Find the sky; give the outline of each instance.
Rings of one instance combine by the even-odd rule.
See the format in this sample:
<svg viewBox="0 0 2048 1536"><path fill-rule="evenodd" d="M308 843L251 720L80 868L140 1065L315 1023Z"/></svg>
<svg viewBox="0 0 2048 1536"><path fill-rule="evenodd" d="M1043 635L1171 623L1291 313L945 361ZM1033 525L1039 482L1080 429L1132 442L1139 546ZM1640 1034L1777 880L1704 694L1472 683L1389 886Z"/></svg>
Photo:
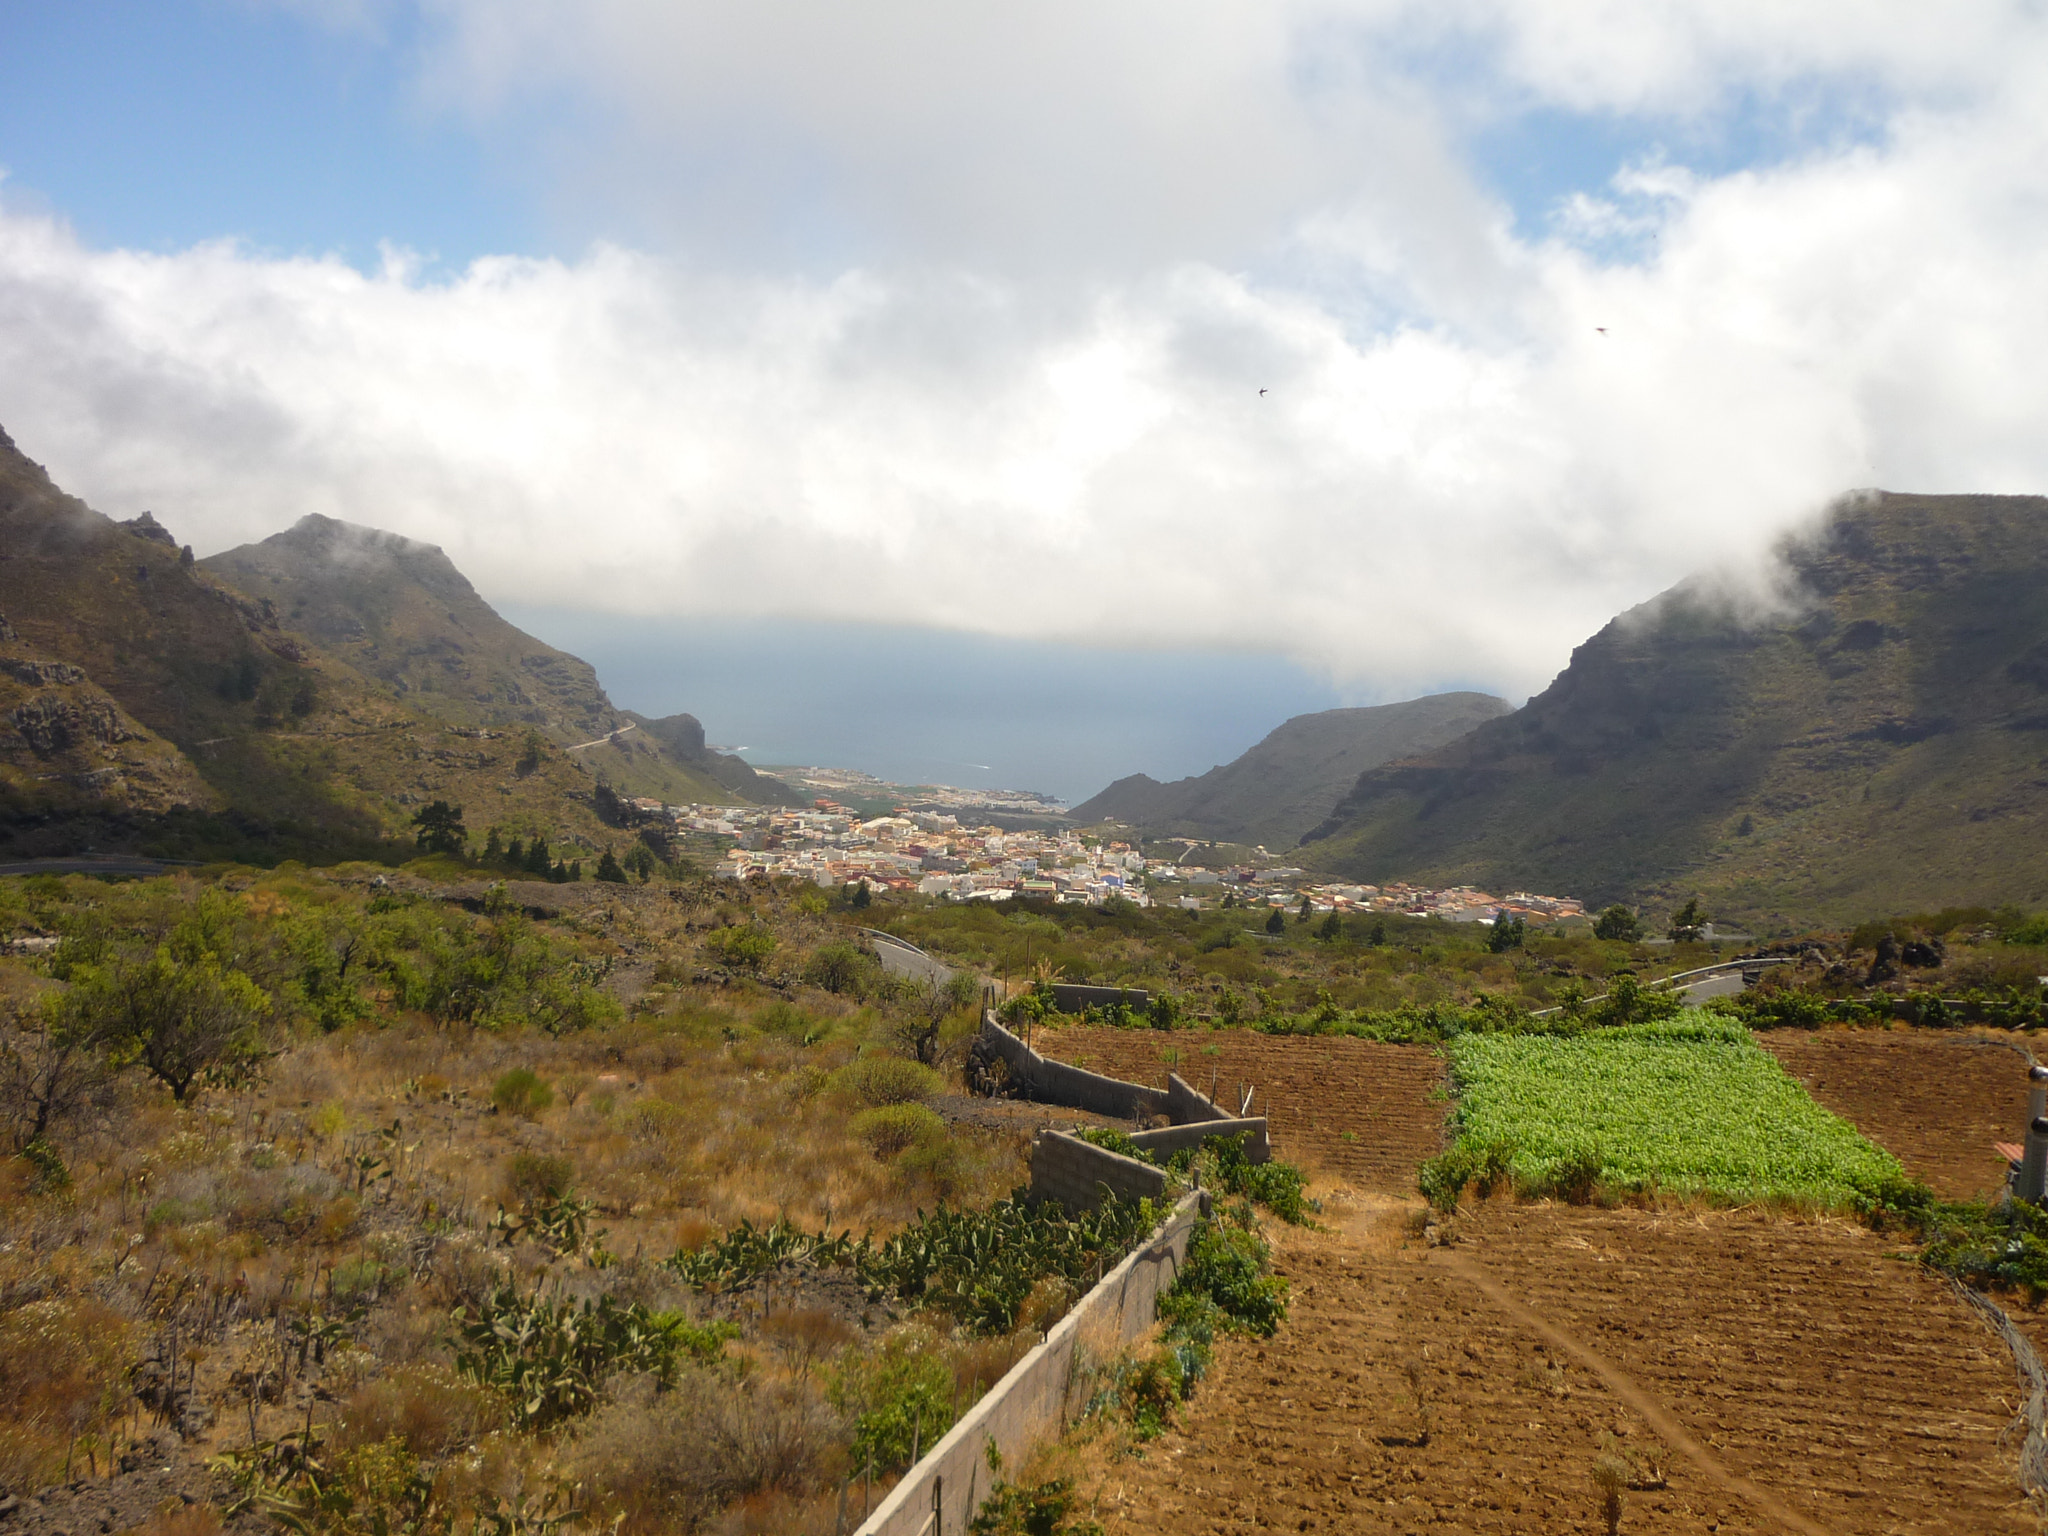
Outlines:
<svg viewBox="0 0 2048 1536"><path fill-rule="evenodd" d="M1299 710L1474 686L1518 701L1543 686L1606 619L1701 568L1764 584L1772 548L1848 490L2048 491L2048 17L2037 4L1717 0L1287 0L1007 5L655 0L0 0L0 424L65 486L117 517L149 509L205 554L320 512L441 544L492 601L595 662L622 705L698 712L716 740L754 733L791 756L935 778L945 761L1077 799L1122 772L1199 773Z"/></svg>

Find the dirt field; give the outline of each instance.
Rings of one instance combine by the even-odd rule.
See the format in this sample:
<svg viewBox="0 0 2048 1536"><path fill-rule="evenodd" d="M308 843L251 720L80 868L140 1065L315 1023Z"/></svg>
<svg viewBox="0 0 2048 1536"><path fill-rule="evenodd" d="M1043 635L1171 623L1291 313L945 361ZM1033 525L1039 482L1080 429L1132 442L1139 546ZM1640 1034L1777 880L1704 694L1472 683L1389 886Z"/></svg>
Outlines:
<svg viewBox="0 0 2048 1536"><path fill-rule="evenodd" d="M1910 1175L1927 1183L1946 1199L1961 1199L1986 1194L2002 1184L2007 1166L1992 1144L2023 1141L2028 1097L2027 1060L1992 1033L1842 1028L1817 1031L1769 1031L1756 1036L1821 1103L1898 1157Z"/></svg>
<svg viewBox="0 0 2048 1536"><path fill-rule="evenodd" d="M1417 1166L1444 1146L1443 1060L1431 1049L1334 1038L1268 1036L1242 1030L1195 1034L1089 1027L1042 1030L1033 1043L1050 1057L1133 1081L1163 1087L1170 1069L1206 1093L1214 1082L1216 1099L1234 1108L1243 1084L1255 1089L1251 1113L1267 1115L1276 1152L1331 1183L1365 1191L1412 1194Z"/></svg>
<svg viewBox="0 0 2048 1536"><path fill-rule="evenodd" d="M1623 1532L2033 1532L1999 1439L2014 1400L2013 1372L1999 1343L1928 1274L1885 1256L1885 1241L1852 1224L1798 1225L1750 1213L1667 1214L1494 1204L1465 1219L1461 1243L1433 1250L1407 1239L1398 1210L1322 1233L1285 1233L1279 1262L1297 1286L1292 1319L1273 1341L1225 1343L1182 1428L1099 1477L1098 1512L1110 1531L1604 1531L1589 1468L1609 1442L1634 1456L1640 1487L1628 1493Z"/></svg>

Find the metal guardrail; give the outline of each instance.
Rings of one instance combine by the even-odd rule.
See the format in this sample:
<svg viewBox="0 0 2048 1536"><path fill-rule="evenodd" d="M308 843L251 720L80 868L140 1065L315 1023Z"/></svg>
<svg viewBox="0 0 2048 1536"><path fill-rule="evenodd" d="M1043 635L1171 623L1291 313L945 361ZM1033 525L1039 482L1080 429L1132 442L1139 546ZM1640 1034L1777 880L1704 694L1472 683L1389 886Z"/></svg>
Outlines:
<svg viewBox="0 0 2048 1536"><path fill-rule="evenodd" d="M1734 970L1744 971L1769 965L1792 963L1792 957L1774 956L1722 962L1678 973L1647 983L1647 988L1663 988L1691 977L1698 977ZM1529 1017L1543 1017L1562 1012L1563 1006L1532 1011ZM1602 1001L1612 994L1602 994L1597 997L1583 999L1579 1005L1583 1007Z"/></svg>

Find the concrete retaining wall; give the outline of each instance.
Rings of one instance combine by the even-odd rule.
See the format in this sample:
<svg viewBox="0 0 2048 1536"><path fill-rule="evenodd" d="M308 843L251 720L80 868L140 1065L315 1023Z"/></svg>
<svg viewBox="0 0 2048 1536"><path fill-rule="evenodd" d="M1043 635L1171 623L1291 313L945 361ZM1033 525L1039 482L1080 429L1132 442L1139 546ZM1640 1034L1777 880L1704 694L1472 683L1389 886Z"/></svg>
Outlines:
<svg viewBox="0 0 2048 1536"><path fill-rule="evenodd" d="M1140 1113L1148 1116L1169 1114L1168 1093L1118 1080L1045 1058L994 1019L993 1014L984 1014L982 1034L1009 1066L1011 1078L1031 1099L1077 1108L1114 1118L1129 1119Z"/></svg>
<svg viewBox="0 0 2048 1536"><path fill-rule="evenodd" d="M1007 1468L1017 1469L1035 1446L1061 1433L1073 1408L1077 1366L1110 1354L1143 1336L1155 1321L1157 1297L1177 1276L1204 1197L1198 1191L1183 1198L1149 1239L1106 1276L914 1466L859 1527L855 1536L961 1536L995 1481L986 1456L992 1442Z"/></svg>
<svg viewBox="0 0 2048 1536"><path fill-rule="evenodd" d="M1266 1117L1211 1120L1131 1134L1131 1140L1140 1147L1164 1159L1213 1137L1246 1135L1245 1149L1247 1160L1255 1164L1270 1161L1271 1153Z"/></svg>
<svg viewBox="0 0 2048 1536"><path fill-rule="evenodd" d="M1034 1200L1057 1200L1072 1210L1092 1209L1102 1201L1104 1188L1122 1198L1163 1198L1168 1183L1164 1169L1099 1147L1064 1132L1043 1129L1033 1143L1031 1158L1031 1195Z"/></svg>
<svg viewBox="0 0 2048 1536"><path fill-rule="evenodd" d="M1169 1073L1167 1093L1168 1117L1177 1126L1208 1120L1226 1120L1236 1118L1175 1073Z"/></svg>

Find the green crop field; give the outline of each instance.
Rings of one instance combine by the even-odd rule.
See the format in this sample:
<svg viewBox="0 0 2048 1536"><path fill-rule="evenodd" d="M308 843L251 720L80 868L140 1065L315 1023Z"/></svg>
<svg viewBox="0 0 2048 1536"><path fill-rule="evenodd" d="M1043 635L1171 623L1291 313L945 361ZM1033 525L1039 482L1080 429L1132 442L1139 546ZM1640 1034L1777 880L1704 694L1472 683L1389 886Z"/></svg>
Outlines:
<svg viewBox="0 0 2048 1536"><path fill-rule="evenodd" d="M1742 1027L1694 1013L1669 1022L1604 1030L1573 1037L1466 1034L1448 1046L1460 1103L1455 1116L1462 1143L1511 1147L1511 1172L1525 1186L1544 1187L1564 1162L1598 1152L1603 1184L1707 1193L1724 1198L1777 1198L1834 1207L1902 1171L1896 1160L1816 1103Z"/></svg>

